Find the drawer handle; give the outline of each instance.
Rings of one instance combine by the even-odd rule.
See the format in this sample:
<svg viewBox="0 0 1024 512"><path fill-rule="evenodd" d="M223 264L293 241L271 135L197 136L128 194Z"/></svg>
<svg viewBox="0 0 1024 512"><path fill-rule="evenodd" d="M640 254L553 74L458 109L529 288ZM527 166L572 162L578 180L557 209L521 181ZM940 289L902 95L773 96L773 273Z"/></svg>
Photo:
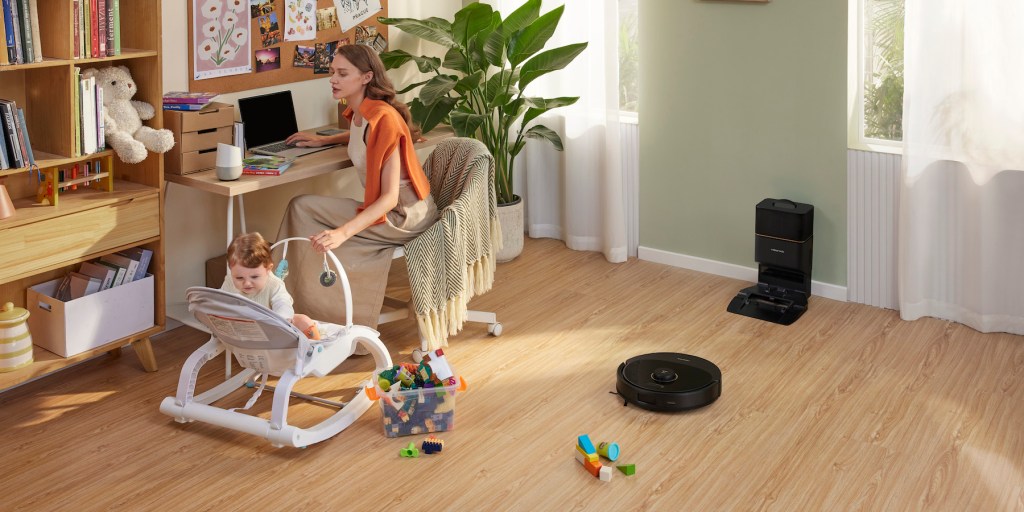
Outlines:
<svg viewBox="0 0 1024 512"><path fill-rule="evenodd" d="M216 132L218 128L210 128L208 129L200 130L195 133L199 134L204 134L214 132Z"/></svg>
<svg viewBox="0 0 1024 512"><path fill-rule="evenodd" d="M203 154L217 151L217 150L216 146L215 148L212 148L201 150L198 151L199 154Z"/></svg>

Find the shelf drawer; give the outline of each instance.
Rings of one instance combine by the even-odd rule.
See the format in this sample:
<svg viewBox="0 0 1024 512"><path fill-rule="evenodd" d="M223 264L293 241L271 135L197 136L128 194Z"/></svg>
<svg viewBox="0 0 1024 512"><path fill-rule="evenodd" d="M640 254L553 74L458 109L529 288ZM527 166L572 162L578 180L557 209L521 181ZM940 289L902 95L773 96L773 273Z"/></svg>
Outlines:
<svg viewBox="0 0 1024 512"><path fill-rule="evenodd" d="M155 194L131 198L124 201L84 210L62 216L16 226L0 231L0 244L4 247L0 259L0 283L76 262L117 248L160 235L159 194Z"/></svg>

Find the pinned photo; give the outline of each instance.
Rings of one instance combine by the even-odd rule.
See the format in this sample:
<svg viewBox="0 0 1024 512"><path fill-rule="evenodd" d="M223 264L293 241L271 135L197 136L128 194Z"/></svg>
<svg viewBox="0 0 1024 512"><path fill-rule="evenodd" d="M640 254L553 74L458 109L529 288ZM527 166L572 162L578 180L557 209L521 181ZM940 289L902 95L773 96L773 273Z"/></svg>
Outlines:
<svg viewBox="0 0 1024 512"><path fill-rule="evenodd" d="M332 42L324 43L316 43L314 56L313 60L314 64L314 74L330 74L330 65L332 61L339 42L337 41Z"/></svg>
<svg viewBox="0 0 1024 512"><path fill-rule="evenodd" d="M280 68L280 48L270 48L268 49L257 50L255 53L256 67L256 72L260 72L272 70Z"/></svg>
<svg viewBox="0 0 1024 512"><path fill-rule="evenodd" d="M250 0L250 18L254 19L260 16L266 15L274 11L274 0Z"/></svg>
<svg viewBox="0 0 1024 512"><path fill-rule="evenodd" d="M310 46L296 46L293 62L293 67L300 68L313 68L314 66L313 60L315 53L315 48Z"/></svg>
<svg viewBox="0 0 1024 512"><path fill-rule="evenodd" d="M338 26L339 22L337 15L336 8L334 7L330 7L317 10L316 14L317 30L321 31L336 27Z"/></svg>
<svg viewBox="0 0 1024 512"><path fill-rule="evenodd" d="M260 32L262 45L265 48L280 43L282 39L280 27L276 12L272 12L264 16L258 17L258 24Z"/></svg>

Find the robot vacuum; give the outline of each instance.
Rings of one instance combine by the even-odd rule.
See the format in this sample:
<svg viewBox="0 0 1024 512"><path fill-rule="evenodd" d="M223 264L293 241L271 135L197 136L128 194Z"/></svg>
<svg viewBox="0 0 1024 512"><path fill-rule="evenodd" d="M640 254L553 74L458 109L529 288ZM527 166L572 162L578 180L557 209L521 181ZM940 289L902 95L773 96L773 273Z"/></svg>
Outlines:
<svg viewBox="0 0 1024 512"><path fill-rule="evenodd" d="M626 402L648 410L672 412L699 408L713 403L721 394L721 371L715 364L699 357L678 353L652 353L631 358L618 366L616 391Z"/></svg>

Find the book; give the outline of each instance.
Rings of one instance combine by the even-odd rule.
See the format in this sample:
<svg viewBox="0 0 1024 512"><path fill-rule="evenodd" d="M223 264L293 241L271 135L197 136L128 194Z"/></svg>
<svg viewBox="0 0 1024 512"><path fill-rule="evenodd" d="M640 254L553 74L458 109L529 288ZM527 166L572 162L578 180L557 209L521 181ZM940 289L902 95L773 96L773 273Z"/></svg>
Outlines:
<svg viewBox="0 0 1024 512"><path fill-rule="evenodd" d="M172 91L164 94L163 99L163 104L204 104L209 102L220 93L204 92L194 92Z"/></svg>
<svg viewBox="0 0 1024 512"><path fill-rule="evenodd" d="M2 7L4 11L5 21L5 32L7 41L9 56L9 60L11 64L18 64L22 63L22 55L20 38L20 28L16 3L16 0L2 0Z"/></svg>
<svg viewBox="0 0 1024 512"><path fill-rule="evenodd" d="M97 58L100 56L99 51L99 38L98 25L99 21L98 16L98 0L88 0L89 12L88 21L90 48L90 56L93 58Z"/></svg>
<svg viewBox="0 0 1024 512"><path fill-rule="evenodd" d="M59 285L57 286L53 295L54 298L63 302L71 301L70 292L70 284L71 276L70 274L66 274Z"/></svg>
<svg viewBox="0 0 1024 512"><path fill-rule="evenodd" d="M110 267L88 261L81 263L79 272L86 275L97 278L101 280L101 290L110 289L113 285L114 279L116 275L116 271Z"/></svg>
<svg viewBox="0 0 1024 512"><path fill-rule="evenodd" d="M146 277L153 255L153 251L140 247L133 247L135 248L128 249L120 253L138 262L138 265L135 276L133 280L137 281Z"/></svg>
<svg viewBox="0 0 1024 512"><path fill-rule="evenodd" d="M23 152L23 155L26 161L26 166L32 166L36 164L29 137L29 133L24 114L24 110L20 106L17 110L17 122L19 126Z"/></svg>
<svg viewBox="0 0 1024 512"><path fill-rule="evenodd" d="M2 6L0 6L0 65L6 65L11 64L8 52L8 49L6 33L6 18Z"/></svg>
<svg viewBox="0 0 1024 512"><path fill-rule="evenodd" d="M120 21L119 0L107 0L113 3L114 34L114 55L121 55L121 44Z"/></svg>
<svg viewBox="0 0 1024 512"><path fill-rule="evenodd" d="M190 111L197 111L201 110L209 104L173 104L163 103L163 110Z"/></svg>
<svg viewBox="0 0 1024 512"><path fill-rule="evenodd" d="M81 118L80 95L80 88L76 86L73 93L73 118L75 142L72 148L73 157L81 157ZM81 68L76 66L73 70L73 77L72 84L79 84L80 80Z"/></svg>
<svg viewBox="0 0 1024 512"><path fill-rule="evenodd" d="M96 263L108 268L115 272L115 275L112 283L112 287L120 286L124 281L127 269L102 260L97 260Z"/></svg>
<svg viewBox="0 0 1024 512"><path fill-rule="evenodd" d="M139 264L139 262L117 253L103 256L99 259L101 260L126 269L126 273L124 279L124 283L132 282Z"/></svg>
<svg viewBox="0 0 1024 512"><path fill-rule="evenodd" d="M80 79L81 116L82 114L82 151L85 155L97 152L96 114L95 93L95 77L89 77Z"/></svg>
<svg viewBox="0 0 1024 512"><path fill-rule="evenodd" d="M102 150L106 148L104 121L104 114L105 106L103 100L103 88L98 86L95 89L96 122L97 140L97 144L98 150Z"/></svg>
<svg viewBox="0 0 1024 512"><path fill-rule="evenodd" d="M0 126L0 169L10 169L10 162L7 156L8 152L6 140L6 131ZM1 120L0 124L2 124Z"/></svg>
<svg viewBox="0 0 1024 512"><path fill-rule="evenodd" d="M99 291L102 283L98 278L93 277L77 272L71 272L70 287L70 295L72 300L86 296Z"/></svg>
<svg viewBox="0 0 1024 512"><path fill-rule="evenodd" d="M276 156L262 155L257 155L242 159L243 167L242 173L250 175L279 175L286 171L295 160L294 158L288 158Z"/></svg>
<svg viewBox="0 0 1024 512"><path fill-rule="evenodd" d="M22 39L21 49L22 53L21 62L26 63L34 62L34 42L32 37L30 4L28 0L17 0L19 12L19 21L21 32L21 41Z"/></svg>
<svg viewBox="0 0 1024 512"><path fill-rule="evenodd" d="M93 0L96 7L95 8L97 12L97 25L96 29L97 35L97 52L99 57L103 57L107 56L107 50L106 46L107 36L107 23L106 0Z"/></svg>
<svg viewBox="0 0 1024 512"><path fill-rule="evenodd" d="M31 25L31 31L34 42L33 62L42 62L43 58L42 53L42 41L40 37L40 33L38 13L38 0L30 0L30 7L31 17L30 21Z"/></svg>
<svg viewBox="0 0 1024 512"><path fill-rule="evenodd" d="M80 0L73 0L73 58L76 59L81 58L81 51L80 47L81 41L80 32L81 30L80 17Z"/></svg>
<svg viewBox="0 0 1024 512"><path fill-rule="evenodd" d="M233 124L233 145L242 149L243 154L247 151L244 138L244 123L240 121L235 121Z"/></svg>
<svg viewBox="0 0 1024 512"><path fill-rule="evenodd" d="M114 38L115 29L114 25L115 21L114 16L114 0L105 0L106 32L106 56L115 56Z"/></svg>

